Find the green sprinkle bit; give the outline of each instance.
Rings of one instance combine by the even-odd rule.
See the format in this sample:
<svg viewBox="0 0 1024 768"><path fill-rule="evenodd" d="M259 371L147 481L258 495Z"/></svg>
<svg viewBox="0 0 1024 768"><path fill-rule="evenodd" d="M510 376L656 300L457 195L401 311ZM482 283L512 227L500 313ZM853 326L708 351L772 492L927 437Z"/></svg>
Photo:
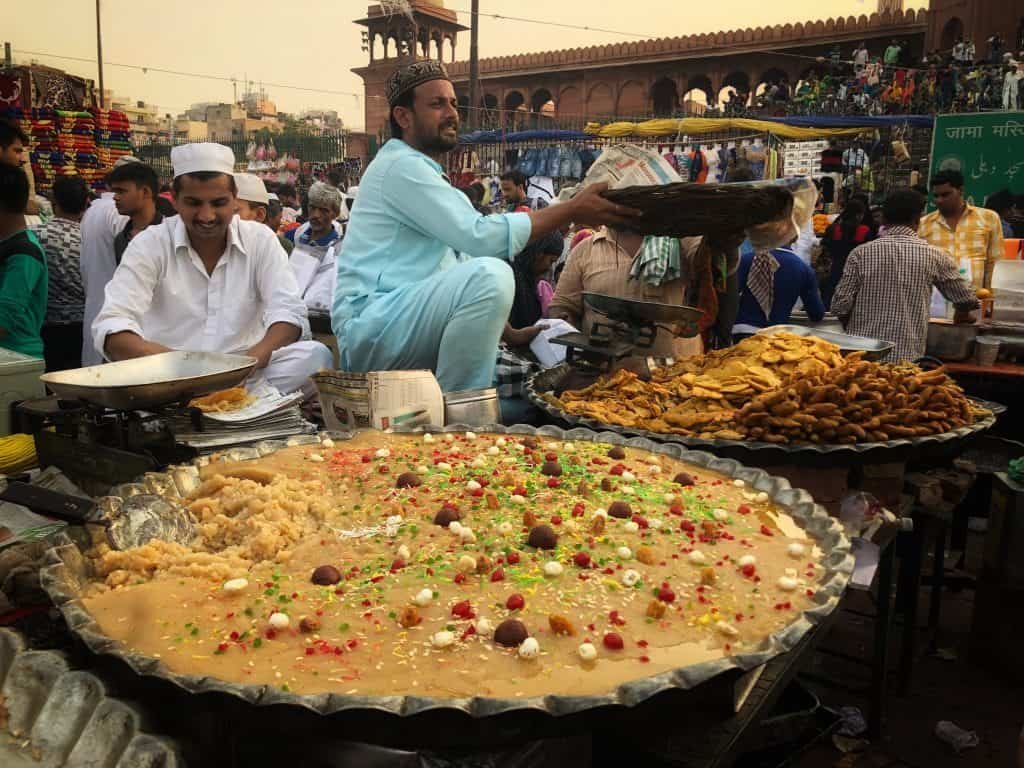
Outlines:
<svg viewBox="0 0 1024 768"><path fill-rule="evenodd" d="M252 642L254 648L260 648L262 645L262 638L257 637L253 640L253 644Z"/></svg>
<svg viewBox="0 0 1024 768"><path fill-rule="evenodd" d="M349 630L350 626L348 622L344 622L339 625L339 629L341 632L345 632Z"/></svg>

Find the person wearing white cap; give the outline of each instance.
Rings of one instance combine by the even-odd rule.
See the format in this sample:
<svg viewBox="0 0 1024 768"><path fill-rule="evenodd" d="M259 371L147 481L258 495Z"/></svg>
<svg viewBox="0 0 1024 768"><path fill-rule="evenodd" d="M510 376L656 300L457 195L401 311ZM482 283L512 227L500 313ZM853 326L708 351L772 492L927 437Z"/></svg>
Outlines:
<svg viewBox="0 0 1024 768"><path fill-rule="evenodd" d="M237 212L240 219L247 221L256 221L264 224L267 219L267 209L270 199L263 180L253 174L245 173L234 173L238 193L237 198Z"/></svg>
<svg viewBox="0 0 1024 768"><path fill-rule="evenodd" d="M139 357L176 349L248 354L256 358L260 376L283 393L297 391L314 392L308 377L332 363L330 350L311 339L306 311L284 253L272 232L262 223L241 220L236 216L237 188L233 174L234 156L228 147L210 142L175 146L170 153L174 172L173 189L178 215L144 231L132 240L106 291L106 301L91 329L96 350L112 361Z"/></svg>
<svg viewBox="0 0 1024 768"><path fill-rule="evenodd" d="M103 357L95 350L91 332L92 324L103 305L105 288L112 277L117 265L114 243L116 237L130 222L130 216L119 214L113 191L107 191L90 205L81 221L81 241L80 264L83 286L86 296L83 320L82 366L89 366L103 363ZM126 165L141 163L135 156L125 155L115 161L112 171Z"/></svg>
<svg viewBox="0 0 1024 768"><path fill-rule="evenodd" d="M277 194L273 193L268 193L269 200L267 208L267 218L265 222L268 227L275 233L286 254L290 256L294 248L294 243L278 233L283 219L283 207Z"/></svg>
<svg viewBox="0 0 1024 768"><path fill-rule="evenodd" d="M308 191L308 203L309 221L300 227L285 234L285 238L292 241L295 246L290 256L290 262L303 298L308 308L329 310L332 304L336 271L335 254L343 235L342 223L336 221L344 206L342 194L337 188L322 182L315 182Z"/></svg>

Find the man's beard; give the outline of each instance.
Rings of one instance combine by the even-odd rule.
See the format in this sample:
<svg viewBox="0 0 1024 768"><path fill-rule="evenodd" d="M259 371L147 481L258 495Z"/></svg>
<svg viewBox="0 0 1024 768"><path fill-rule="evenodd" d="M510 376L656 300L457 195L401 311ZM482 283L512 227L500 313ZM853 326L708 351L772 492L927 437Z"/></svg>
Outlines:
<svg viewBox="0 0 1024 768"><path fill-rule="evenodd" d="M449 152L457 146L457 137L458 123L450 124L443 126L439 126L438 132L434 135L421 141L421 148L428 153L444 153ZM456 131L455 137L449 139L442 134L442 131L449 127L454 127Z"/></svg>

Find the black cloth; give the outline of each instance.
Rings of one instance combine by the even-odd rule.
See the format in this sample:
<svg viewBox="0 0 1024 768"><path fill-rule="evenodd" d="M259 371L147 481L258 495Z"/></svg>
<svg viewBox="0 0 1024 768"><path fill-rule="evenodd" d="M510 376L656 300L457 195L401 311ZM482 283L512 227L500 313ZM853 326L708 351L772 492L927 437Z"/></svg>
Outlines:
<svg viewBox="0 0 1024 768"><path fill-rule="evenodd" d="M821 154L821 171L824 173L841 173L843 169L843 163L842 158L843 152L839 149L824 149Z"/></svg>
<svg viewBox="0 0 1024 768"><path fill-rule="evenodd" d="M513 302L509 318L510 325L515 329L520 329L530 327L536 324L542 317L542 311L537 289L537 278L534 272L534 260L542 254L536 243L519 254L512 265L515 279L515 290Z"/></svg>
<svg viewBox="0 0 1024 768"><path fill-rule="evenodd" d="M114 244L115 256L115 262L119 265L126 249L132 238L131 229L132 231L132 222L129 220L124 229L115 236ZM164 217L159 210L157 210L152 221L146 227L151 226L161 223Z"/></svg>
<svg viewBox="0 0 1024 768"><path fill-rule="evenodd" d="M75 369L82 367L82 358L83 322L76 323L43 325L40 333L44 349L45 371L50 372Z"/></svg>

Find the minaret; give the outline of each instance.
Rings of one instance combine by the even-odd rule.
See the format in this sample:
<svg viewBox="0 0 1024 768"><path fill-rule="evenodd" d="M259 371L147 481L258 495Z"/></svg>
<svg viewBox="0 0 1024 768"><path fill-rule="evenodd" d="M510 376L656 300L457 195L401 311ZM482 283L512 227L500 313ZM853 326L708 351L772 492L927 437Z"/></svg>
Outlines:
<svg viewBox="0 0 1024 768"><path fill-rule="evenodd" d="M388 0L368 7L367 17L354 22L367 28L363 35L363 48L369 55L368 66L352 69L364 80L364 101L365 131L373 136L387 125L389 112L384 87L387 79L396 68L416 60L435 59L449 63L455 61L455 49L458 32L469 29L458 23L456 12L445 8L442 0L409 0L405 3Z"/></svg>

